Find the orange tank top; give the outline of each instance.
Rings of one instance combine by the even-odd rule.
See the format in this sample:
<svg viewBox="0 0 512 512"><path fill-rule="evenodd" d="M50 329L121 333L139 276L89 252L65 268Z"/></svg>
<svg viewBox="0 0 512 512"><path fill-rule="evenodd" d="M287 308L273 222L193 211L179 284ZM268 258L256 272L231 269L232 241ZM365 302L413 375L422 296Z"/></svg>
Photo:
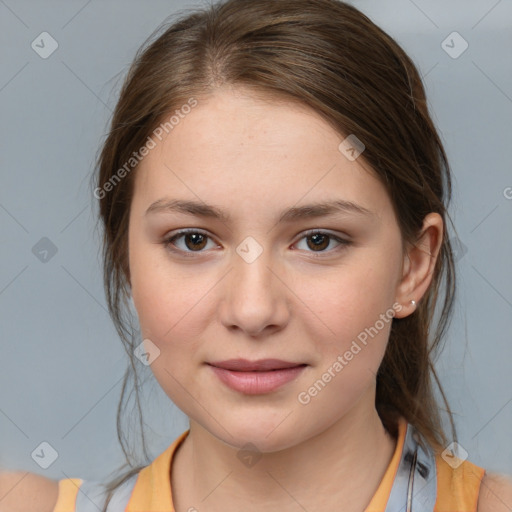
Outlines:
<svg viewBox="0 0 512 512"><path fill-rule="evenodd" d="M170 476L173 455L189 433L188 429L183 433L149 465L132 477L132 483L127 488L125 499L125 508L111 508L115 512L174 512ZM437 478L437 488L433 512L476 512L481 481L485 473L484 469L466 460L458 464L448 464L439 453L435 458L435 466ZM371 501L364 512L385 512L402 457L408 423L402 418L398 425L398 437L395 451L383 477ZM76 505L84 484L84 480L77 478L59 480L59 491L58 500L53 512L77 512ZM94 496L88 495L87 502L94 502ZM98 512L102 509L94 507Z"/></svg>

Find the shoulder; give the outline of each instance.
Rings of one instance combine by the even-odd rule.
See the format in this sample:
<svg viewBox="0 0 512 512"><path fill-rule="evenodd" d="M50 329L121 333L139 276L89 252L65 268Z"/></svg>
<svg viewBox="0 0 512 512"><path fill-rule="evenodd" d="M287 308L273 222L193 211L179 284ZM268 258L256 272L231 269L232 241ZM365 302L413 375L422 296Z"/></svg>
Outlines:
<svg viewBox="0 0 512 512"><path fill-rule="evenodd" d="M488 473L486 472L482 480L480 490L478 501L477 512L510 512L512 509L512 476L494 473Z"/></svg>
<svg viewBox="0 0 512 512"><path fill-rule="evenodd" d="M4 471L0 471L0 508L1 512L25 512L28 510L36 512L53 512L55 506L57 502L59 488L58 481L47 478L37 474L23 471L16 471L10 472Z"/></svg>

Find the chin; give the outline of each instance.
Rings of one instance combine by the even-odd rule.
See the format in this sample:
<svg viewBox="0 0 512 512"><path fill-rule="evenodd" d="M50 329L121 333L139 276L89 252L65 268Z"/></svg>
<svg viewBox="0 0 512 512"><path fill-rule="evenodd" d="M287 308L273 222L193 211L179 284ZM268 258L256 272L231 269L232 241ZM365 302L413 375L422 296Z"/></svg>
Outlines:
<svg viewBox="0 0 512 512"><path fill-rule="evenodd" d="M226 444L239 450L247 449L249 444L254 445L260 453L268 453L277 452L291 447L301 441L296 437L298 434L296 427L291 423L279 425L279 422L271 421L262 421L260 417L257 421L247 421L239 423L233 422L225 422L226 430L218 425L212 426L213 430L209 429L210 433Z"/></svg>

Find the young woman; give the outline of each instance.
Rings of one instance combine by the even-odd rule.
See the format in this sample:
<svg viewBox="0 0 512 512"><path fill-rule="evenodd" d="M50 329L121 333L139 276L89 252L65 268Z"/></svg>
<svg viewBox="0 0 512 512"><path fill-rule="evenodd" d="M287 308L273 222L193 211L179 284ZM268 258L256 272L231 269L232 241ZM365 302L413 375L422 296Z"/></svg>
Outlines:
<svg viewBox="0 0 512 512"><path fill-rule="evenodd" d="M424 89L414 64L393 40L355 8L335 0L228 0L181 18L138 54L124 85L99 159L96 189L104 231L104 276L111 314L131 358L130 370L137 386L137 358L146 361L166 395L190 418L190 427L148 466L135 468L103 487L97 482L70 479L54 482L31 474L3 510L168 512L295 511L507 511L512 509L512 486L506 478L490 474L452 451L455 429L449 437L444 431L432 387L437 378L431 361L449 320L455 287L453 260L446 224L451 181L446 155L427 108ZM140 335L127 316L131 300L137 313ZM434 307L440 308L439 322L434 323Z"/></svg>

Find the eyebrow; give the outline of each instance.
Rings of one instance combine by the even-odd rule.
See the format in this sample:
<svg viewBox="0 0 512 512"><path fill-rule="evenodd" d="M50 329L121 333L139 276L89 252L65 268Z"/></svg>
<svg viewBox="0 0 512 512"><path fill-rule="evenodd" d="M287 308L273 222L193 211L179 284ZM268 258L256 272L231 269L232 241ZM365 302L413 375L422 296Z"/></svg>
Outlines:
<svg viewBox="0 0 512 512"><path fill-rule="evenodd" d="M338 214L353 214L376 217L375 213L368 209L351 201L339 200L310 204L298 207L291 207L283 211L278 219L278 223L291 222L303 219L320 217ZM146 215L152 213L160 212L169 213L175 212L202 217L215 219L225 222L229 222L232 218L228 213L217 207L200 202L190 200L168 199L160 199L150 205L146 211Z"/></svg>

